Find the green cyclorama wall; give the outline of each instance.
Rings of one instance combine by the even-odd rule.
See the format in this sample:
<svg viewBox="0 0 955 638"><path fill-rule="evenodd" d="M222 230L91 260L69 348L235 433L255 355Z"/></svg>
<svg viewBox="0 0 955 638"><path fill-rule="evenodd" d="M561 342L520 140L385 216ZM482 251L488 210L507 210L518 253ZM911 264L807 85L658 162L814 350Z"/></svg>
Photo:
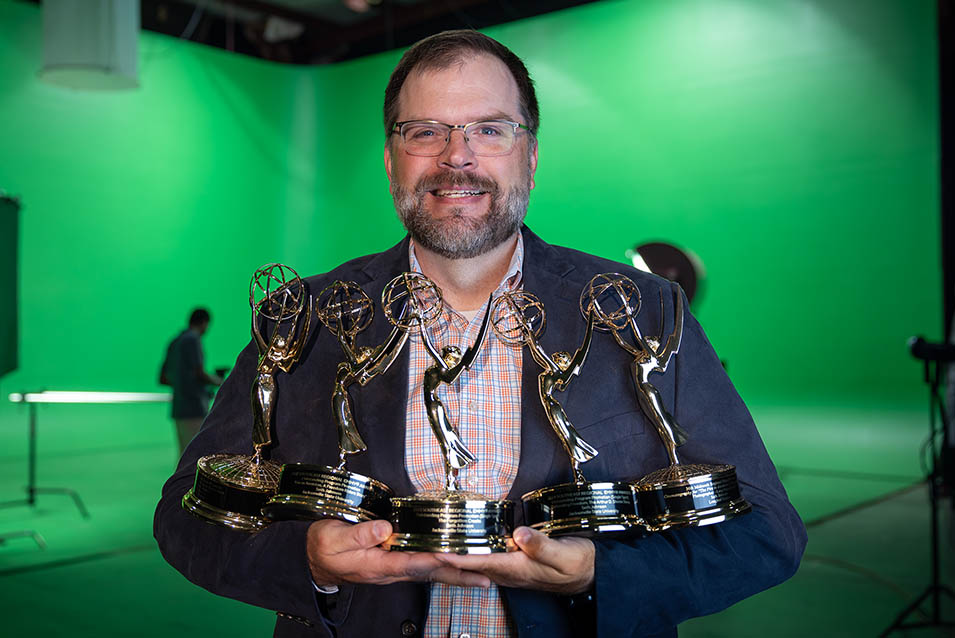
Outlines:
<svg viewBox="0 0 955 638"><path fill-rule="evenodd" d="M940 335L937 72L934 3L929 0L871 0L862 12L855 0L632 0L597 3L487 30L525 58L538 84L541 105L540 164L527 222L544 238L616 259L638 241L667 240L693 250L706 264L707 287L696 311L745 398L786 402L922 400L921 372L904 348L910 334ZM284 261L308 274L329 269L346 258L385 248L402 236L391 207L382 164L381 95L399 51L328 67L284 67L149 33L141 34L140 90L118 93L70 92L37 81L43 30L38 7L0 1L0 187L22 198L21 369L0 382L0 389L152 389L165 343L196 303L210 306L215 320L206 341L208 365L228 365L248 338L247 284L253 269L266 261Z"/></svg>

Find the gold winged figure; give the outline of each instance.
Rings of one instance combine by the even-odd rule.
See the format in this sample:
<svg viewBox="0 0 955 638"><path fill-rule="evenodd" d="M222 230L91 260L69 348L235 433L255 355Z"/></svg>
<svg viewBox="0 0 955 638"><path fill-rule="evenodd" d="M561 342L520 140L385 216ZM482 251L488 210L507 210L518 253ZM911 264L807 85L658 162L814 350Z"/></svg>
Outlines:
<svg viewBox="0 0 955 638"><path fill-rule="evenodd" d="M543 370L538 377L539 397L548 420L570 459L576 483L586 482L579 465L598 456L598 451L580 437L560 402L554 396L555 392L565 390L573 379L578 376L589 351L594 327L594 316L590 312L583 341L573 356L562 350L549 356L538 340L543 333L546 325L546 316L543 306L537 297L531 293L523 291L513 291L504 294L496 301L493 326L503 341L517 345L526 345L535 361Z"/></svg>
<svg viewBox="0 0 955 638"><path fill-rule="evenodd" d="M491 298L489 298L487 310L478 335L474 343L463 353L455 346L444 346L439 353L422 324L419 330L425 349L436 363L425 370L423 383L424 399L429 422L441 448L445 460L446 480L446 489L450 491L460 490L457 480L457 471L469 465L477 460L460 438L455 428L451 423L444 405L438 396L437 389L442 383L450 385L457 381L463 371L471 366L484 342L487 333L491 312Z"/></svg>

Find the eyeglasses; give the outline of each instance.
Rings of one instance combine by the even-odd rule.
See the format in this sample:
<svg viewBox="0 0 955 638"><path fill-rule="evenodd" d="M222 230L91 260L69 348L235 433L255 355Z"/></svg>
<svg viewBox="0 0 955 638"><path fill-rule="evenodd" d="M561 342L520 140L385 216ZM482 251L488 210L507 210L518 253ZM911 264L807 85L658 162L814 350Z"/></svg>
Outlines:
<svg viewBox="0 0 955 638"><path fill-rule="evenodd" d="M400 134L406 153L418 156L437 156L443 152L450 140L451 131L459 129L463 132L465 141L473 153L480 156L498 156L510 153L519 129L530 131L528 127L517 122L506 120L489 120L473 122L461 125L452 125L430 120L415 120L395 123L391 132Z"/></svg>

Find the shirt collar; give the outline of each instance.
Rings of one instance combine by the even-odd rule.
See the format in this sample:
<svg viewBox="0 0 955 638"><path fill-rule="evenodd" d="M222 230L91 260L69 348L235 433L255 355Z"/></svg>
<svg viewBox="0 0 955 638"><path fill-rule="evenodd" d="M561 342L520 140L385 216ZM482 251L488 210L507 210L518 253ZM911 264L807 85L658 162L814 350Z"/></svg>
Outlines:
<svg viewBox="0 0 955 638"><path fill-rule="evenodd" d="M524 248L523 235L519 228L517 235L517 242L514 250L507 270L495 292L499 294L505 291L517 289L521 285L523 270ZM411 272L422 273L420 265L416 257L414 239L409 239L409 263Z"/></svg>

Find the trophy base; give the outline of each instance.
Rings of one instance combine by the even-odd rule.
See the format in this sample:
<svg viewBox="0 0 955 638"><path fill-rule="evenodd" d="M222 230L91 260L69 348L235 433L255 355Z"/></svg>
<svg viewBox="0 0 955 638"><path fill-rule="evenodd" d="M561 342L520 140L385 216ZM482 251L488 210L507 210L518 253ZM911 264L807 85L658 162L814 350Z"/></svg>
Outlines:
<svg viewBox="0 0 955 638"><path fill-rule="evenodd" d="M662 531L670 528L700 526L719 523L751 511L751 505L741 497L735 469L733 465L672 465L647 475L635 483L641 510L651 531Z"/></svg>
<svg viewBox="0 0 955 638"><path fill-rule="evenodd" d="M632 484L624 482L575 482L541 488L523 496L525 519L529 526L551 536L569 535L591 537L599 535L606 538L618 536L644 535L649 530L639 513L636 489Z"/></svg>
<svg viewBox="0 0 955 638"><path fill-rule="evenodd" d="M389 519L391 512L392 490L383 483L362 475L333 467L297 463L283 465L277 494L269 499L262 508L262 513L271 520L315 520L332 518L354 523L379 519Z"/></svg>
<svg viewBox="0 0 955 638"><path fill-rule="evenodd" d="M250 456L218 454L199 458L194 485L182 499L182 508L209 522L248 532L258 531L268 525L269 521L261 516L261 508L275 491L278 484L280 467L271 461L263 460L257 463Z"/></svg>
<svg viewBox="0 0 955 638"><path fill-rule="evenodd" d="M391 520L395 531L383 544L384 548L393 551L417 551L439 553L474 554L485 554L515 551L517 547L510 535L513 529L513 503L507 500L495 501L473 493L460 491L423 492L409 497L393 498Z"/></svg>

